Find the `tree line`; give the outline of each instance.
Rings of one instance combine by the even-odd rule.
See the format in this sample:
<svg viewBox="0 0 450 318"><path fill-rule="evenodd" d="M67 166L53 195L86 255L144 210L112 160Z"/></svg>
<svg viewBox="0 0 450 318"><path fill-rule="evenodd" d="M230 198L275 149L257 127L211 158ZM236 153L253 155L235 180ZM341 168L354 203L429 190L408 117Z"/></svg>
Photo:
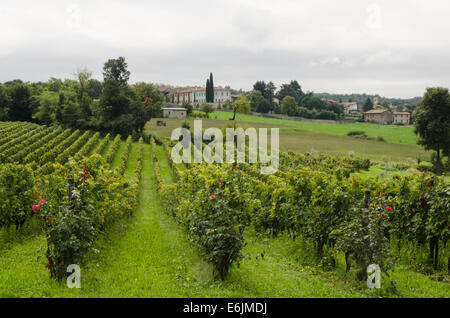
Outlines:
<svg viewBox="0 0 450 318"><path fill-rule="evenodd" d="M145 124L152 118L160 115L163 97L158 88L151 84L140 82L132 85L128 84L130 73L124 57L120 57L116 59L110 59L103 65L103 82L92 78L92 73L86 69L78 70L75 75L76 79L62 79L52 78L46 82L39 82L31 83L18 80L11 81L0 84L0 120L37 122L41 124L50 125L54 124L69 128L82 129L89 129L123 135L142 135Z"/></svg>
<svg viewBox="0 0 450 318"><path fill-rule="evenodd" d="M282 84L278 90L273 82L257 81L253 86L253 90L245 94L246 100L239 103L243 104L248 100L251 112L283 114L290 116L297 116L306 118L329 119L333 120L341 118L344 114L344 110L343 106L336 103L328 103L316 96L311 92L304 92L300 84L295 79L288 83ZM233 110L241 107L236 107L229 103L225 103L224 108Z"/></svg>

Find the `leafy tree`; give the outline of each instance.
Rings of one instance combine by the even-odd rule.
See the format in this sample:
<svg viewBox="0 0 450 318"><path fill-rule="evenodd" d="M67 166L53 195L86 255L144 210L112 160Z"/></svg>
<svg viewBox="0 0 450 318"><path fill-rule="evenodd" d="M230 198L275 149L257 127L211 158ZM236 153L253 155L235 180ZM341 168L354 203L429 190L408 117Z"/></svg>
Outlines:
<svg viewBox="0 0 450 318"><path fill-rule="evenodd" d="M48 90L54 92L60 92L63 88L64 84L63 84L62 80L52 77L51 77L48 82Z"/></svg>
<svg viewBox="0 0 450 318"><path fill-rule="evenodd" d="M90 120L92 115L92 100L87 93L83 94L81 99L79 102L80 110L79 127L82 128L88 128L90 124Z"/></svg>
<svg viewBox="0 0 450 318"><path fill-rule="evenodd" d="M80 108L78 104L74 101L72 100L68 100L66 104L64 106L62 110L62 121L65 126L75 128L79 127L80 112Z"/></svg>
<svg viewBox="0 0 450 318"><path fill-rule="evenodd" d="M182 107L186 109L187 111L187 115L193 114L192 113L194 108L192 104L188 102L184 102L182 105Z"/></svg>
<svg viewBox="0 0 450 318"><path fill-rule="evenodd" d="M63 119L62 118L62 112L63 106L65 102L65 94L62 92L60 92L59 95L58 105L56 106L55 113L55 118L56 122L62 124Z"/></svg>
<svg viewBox="0 0 450 318"><path fill-rule="evenodd" d="M366 112L372 109L373 109L373 103L369 96L366 101L363 105L363 111Z"/></svg>
<svg viewBox="0 0 450 318"><path fill-rule="evenodd" d="M133 86L134 90L135 98L132 98L131 107L131 111L135 120L135 128L137 132L143 132L146 123L153 118L160 115L163 98L161 93L156 86L142 82L137 83Z"/></svg>
<svg viewBox="0 0 450 318"><path fill-rule="evenodd" d="M279 92L277 94L278 99L281 101L287 96L290 96L294 98L297 104L301 104L302 99L304 95L304 94L299 83L295 80L294 80L287 84L283 84L280 88Z"/></svg>
<svg viewBox="0 0 450 318"><path fill-rule="evenodd" d="M224 103L224 109L228 110L232 110L232 102L228 100L227 99Z"/></svg>
<svg viewBox="0 0 450 318"><path fill-rule="evenodd" d="M436 87L433 88L428 88L414 113L415 125L415 133L419 135L420 138L418 144L422 145L427 150L432 150L436 151L436 162L440 164L441 152L448 153L450 142L450 96L448 88Z"/></svg>
<svg viewBox="0 0 450 318"><path fill-rule="evenodd" d="M381 102L381 106L386 109L391 110L390 103L388 100L384 100Z"/></svg>
<svg viewBox="0 0 450 318"><path fill-rule="evenodd" d="M8 111L10 107L11 99L7 92L7 91L3 85L0 85L0 121L4 121L8 119Z"/></svg>
<svg viewBox="0 0 450 318"><path fill-rule="evenodd" d="M290 96L285 96L287 97L284 97L281 103L281 112L289 116L295 116L297 112L298 105L294 97Z"/></svg>
<svg viewBox="0 0 450 318"><path fill-rule="evenodd" d="M110 59L104 64L103 71L104 81L106 82L112 80L116 82L119 87L123 88L127 87L130 75L130 71L128 71L128 65L125 61L125 57L120 57L117 59Z"/></svg>
<svg viewBox="0 0 450 318"><path fill-rule="evenodd" d="M327 110L323 110L319 112L318 111L317 117L318 119L335 120L337 119L337 114L334 112Z"/></svg>
<svg viewBox="0 0 450 318"><path fill-rule="evenodd" d="M155 103L162 103L163 101L163 96L159 90L155 85L143 82L138 82L131 87L133 87L138 98L140 98L142 102L154 104Z"/></svg>
<svg viewBox="0 0 450 318"><path fill-rule="evenodd" d="M233 103L233 116L232 120L235 120L236 114L237 113L247 114L250 113L251 109L251 104L249 100L245 96L241 96L240 98Z"/></svg>
<svg viewBox="0 0 450 318"><path fill-rule="evenodd" d="M264 100L263 94L258 90L254 90L249 94L248 98L250 102L251 106L251 110L256 112L259 107L259 106Z"/></svg>
<svg viewBox="0 0 450 318"><path fill-rule="evenodd" d="M276 87L273 82L269 82L266 86L264 97L268 100L270 104L273 104L274 99L275 95Z"/></svg>
<svg viewBox="0 0 450 318"><path fill-rule="evenodd" d="M76 75L78 80L79 85L78 90L78 100L80 101L82 100L84 95L88 95L89 93L89 82L91 78L92 74L90 71L85 68L86 69L82 69L78 70Z"/></svg>
<svg viewBox="0 0 450 318"><path fill-rule="evenodd" d="M316 109L317 111L324 110L326 107L326 103L319 98L315 96L306 96L302 101L301 106L306 108L310 110Z"/></svg>
<svg viewBox="0 0 450 318"><path fill-rule="evenodd" d="M50 125L54 121L55 113L59 103L59 96L57 92L52 91L48 91L43 93L40 97L40 102L39 109L36 116L41 124Z"/></svg>
<svg viewBox="0 0 450 318"><path fill-rule="evenodd" d="M18 84L13 86L10 94L11 98L10 108L9 113L9 119L12 121L32 121L32 108L30 104L30 100L31 94L30 90L27 84Z"/></svg>
<svg viewBox="0 0 450 318"><path fill-rule="evenodd" d="M103 107L103 120L110 120L122 114L129 112L129 100L126 94L128 91L121 87L119 82L113 79L105 79L103 93L101 97L100 102Z"/></svg>
<svg viewBox="0 0 450 318"><path fill-rule="evenodd" d="M201 105L201 111L204 112L206 117L209 118L209 114L213 112L214 110L211 104L205 103Z"/></svg>
<svg viewBox="0 0 450 318"><path fill-rule="evenodd" d="M88 83L88 93L90 98L95 99L101 98L100 97L102 93L102 83L99 81L95 79L90 79Z"/></svg>
<svg viewBox="0 0 450 318"><path fill-rule="evenodd" d="M253 85L253 89L254 91L258 91L260 92L262 96L266 96L266 92L267 88L266 83L263 81L258 81Z"/></svg>
<svg viewBox="0 0 450 318"><path fill-rule="evenodd" d="M326 105L326 109L333 112L339 117L343 116L344 114L344 109L343 105L335 103L327 103Z"/></svg>
<svg viewBox="0 0 450 318"><path fill-rule="evenodd" d="M269 113L269 110L270 112L272 108L272 104L266 99L263 99L259 104L257 110L257 112L264 113Z"/></svg>
<svg viewBox="0 0 450 318"><path fill-rule="evenodd" d="M19 79L16 79L12 81L8 81L3 84L8 87L12 87L19 84L23 84L23 81Z"/></svg>

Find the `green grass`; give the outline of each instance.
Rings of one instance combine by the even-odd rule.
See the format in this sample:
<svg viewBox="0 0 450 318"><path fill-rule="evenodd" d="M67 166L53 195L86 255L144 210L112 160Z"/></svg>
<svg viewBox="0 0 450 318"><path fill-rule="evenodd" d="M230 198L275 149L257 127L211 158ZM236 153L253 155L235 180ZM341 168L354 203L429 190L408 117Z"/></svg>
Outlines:
<svg viewBox="0 0 450 318"><path fill-rule="evenodd" d="M337 135L345 135L351 131L363 131L370 137L375 138L379 136L384 138L387 142L394 143L412 145L416 145L418 138L414 133L414 126L381 125L366 123L336 124L317 123L297 121L289 121L278 119L260 117L242 114L237 114L236 119L242 122L259 123L275 125L292 126L299 128L306 131L315 132L319 132ZM222 120L228 120L232 117L232 113L222 112L214 112L210 117Z"/></svg>
<svg viewBox="0 0 450 318"><path fill-rule="evenodd" d="M137 163L138 147L138 143L132 143L132 144L126 168L124 174L124 175L128 180L132 180L134 177Z"/></svg>
<svg viewBox="0 0 450 318"><path fill-rule="evenodd" d="M113 169L119 166L120 165L122 156L124 151L125 151L125 147L126 143L122 141L118 149L114 159L112 163L111 164L111 168L113 168Z"/></svg>
<svg viewBox="0 0 450 318"><path fill-rule="evenodd" d="M265 118L239 114L238 123L244 128L280 128L280 151L306 152L315 151L337 155L348 155L349 152L353 152L358 156L380 161L384 156L389 155L393 161L404 161L408 158L428 160L431 154L415 144L415 136L412 131L412 127L404 126L390 126L360 123L350 124L323 124L304 122L299 122ZM161 137L170 137L173 129L181 127L184 120L178 119L165 119L167 127L156 126L156 119L152 119L146 126L146 131ZM230 113L220 112L215 112L213 116L217 116L218 119L202 119L203 128L215 127L224 129L230 122L224 119L229 119ZM382 136L387 142L381 142L374 140L368 140L346 136L347 132L353 130L364 130L368 135L373 137ZM190 118L189 120L192 130L194 123L194 119ZM408 140L408 142L398 142L403 140Z"/></svg>

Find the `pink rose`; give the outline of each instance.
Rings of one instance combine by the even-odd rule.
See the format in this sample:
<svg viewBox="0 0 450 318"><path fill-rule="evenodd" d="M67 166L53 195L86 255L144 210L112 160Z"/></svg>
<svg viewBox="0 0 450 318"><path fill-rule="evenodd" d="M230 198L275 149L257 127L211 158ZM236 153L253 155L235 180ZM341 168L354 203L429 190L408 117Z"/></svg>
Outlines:
<svg viewBox="0 0 450 318"><path fill-rule="evenodd" d="M210 198L211 202L212 201L216 199L216 196L215 195L211 195Z"/></svg>
<svg viewBox="0 0 450 318"><path fill-rule="evenodd" d="M33 205L32 209L35 211L39 210L38 209L38 206L37 205Z"/></svg>
<svg viewBox="0 0 450 318"><path fill-rule="evenodd" d="M387 210L391 212L393 211L392 207L389 206L385 208Z"/></svg>
<svg viewBox="0 0 450 318"><path fill-rule="evenodd" d="M46 201L45 200L41 200L39 203L39 205L41 205L45 203Z"/></svg>

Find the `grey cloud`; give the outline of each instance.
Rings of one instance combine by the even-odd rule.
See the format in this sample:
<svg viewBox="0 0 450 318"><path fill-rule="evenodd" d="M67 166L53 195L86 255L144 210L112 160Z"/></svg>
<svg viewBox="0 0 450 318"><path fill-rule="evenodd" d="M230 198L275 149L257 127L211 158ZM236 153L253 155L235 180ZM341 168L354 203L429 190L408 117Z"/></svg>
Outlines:
<svg viewBox="0 0 450 318"><path fill-rule="evenodd" d="M134 81L162 82L177 85L203 85L210 71L214 72L217 84L247 89L257 80L273 80L277 85L296 78L306 90L348 93L357 92L377 93L394 97L409 97L421 95L426 86L433 85L450 86L450 42L446 41L450 23L445 17L450 13L450 4L446 1L435 0L434 6L427 6L425 1L364 1L354 0L339 4L334 1L249 1L132 1L81 1L41 2L4 0L0 5L0 26L5 32L0 33L0 82L18 78L31 81L46 80L51 76L68 77L78 68L87 66L97 78L101 78L102 65L109 57L126 56ZM81 11L79 28L70 29L67 7L71 3L78 5ZM372 3L380 9L381 19L370 17L375 11Z"/></svg>

